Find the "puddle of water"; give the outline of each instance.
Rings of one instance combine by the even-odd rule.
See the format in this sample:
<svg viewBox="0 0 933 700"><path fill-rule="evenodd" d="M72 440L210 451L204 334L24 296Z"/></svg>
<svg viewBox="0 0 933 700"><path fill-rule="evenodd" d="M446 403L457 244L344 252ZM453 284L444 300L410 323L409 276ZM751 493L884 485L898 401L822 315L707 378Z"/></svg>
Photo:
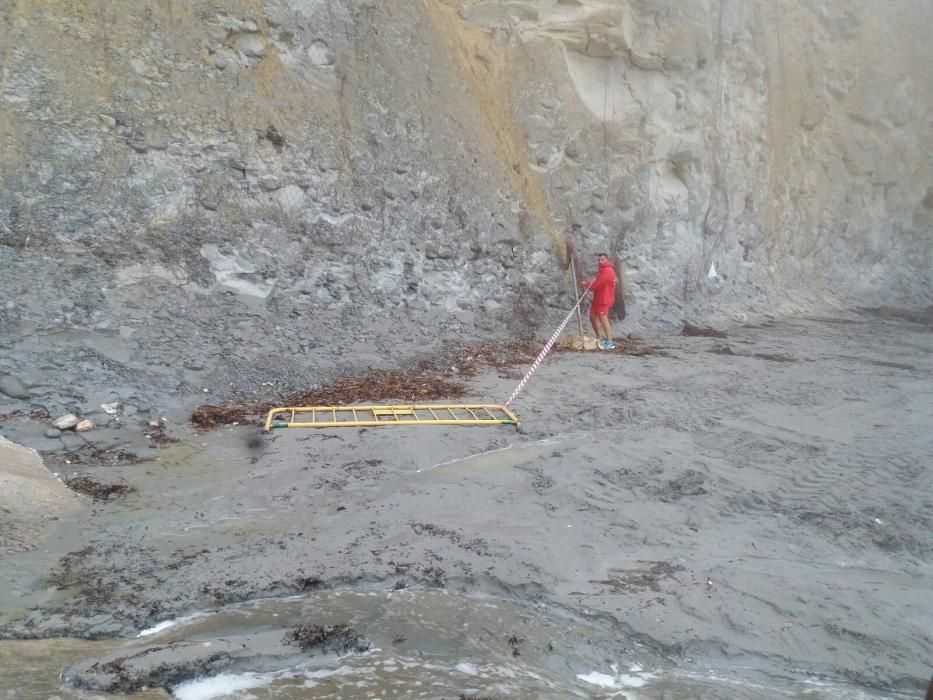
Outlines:
<svg viewBox="0 0 933 700"><path fill-rule="evenodd" d="M741 669L726 671L682 667L623 636L605 621L577 617L558 607L525 605L486 597L465 597L431 589L384 592L336 592L257 601L199 613L155 626L141 639L126 641L42 640L0 643L0 688L16 690L0 697L29 697L77 700L100 697L61 686L57 680L62 667L124 647L131 654L143 645L159 645L186 640L232 639L259 631L283 630L302 624L348 624L374 642L371 652L356 656L310 655L307 664L278 669L243 666L212 677L188 679L172 688L172 696L181 700L247 699L256 700L298 700L334 698L395 698L520 697L548 699L585 698L627 698L631 700L657 700L674 698L774 700L790 698L800 700L875 700L886 697L840 684L743 679ZM167 698L163 691L147 691L132 698Z"/></svg>

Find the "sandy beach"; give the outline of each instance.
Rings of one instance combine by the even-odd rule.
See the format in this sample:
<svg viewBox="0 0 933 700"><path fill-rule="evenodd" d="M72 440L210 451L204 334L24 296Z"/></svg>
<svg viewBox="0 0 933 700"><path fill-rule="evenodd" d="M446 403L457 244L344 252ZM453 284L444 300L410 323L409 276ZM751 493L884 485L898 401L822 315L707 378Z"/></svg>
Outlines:
<svg viewBox="0 0 933 700"><path fill-rule="evenodd" d="M724 338L674 336L649 340L662 354L646 357L560 351L550 358L515 404L522 428L399 428L277 431L257 442L254 428L227 427L170 445L149 462L89 469L99 477L124 480L138 491L67 516L41 549L5 556L2 630L4 637L129 637L164 620L259 597L334 590L437 588L468 596L483 595L527 605L554 604L586 619L610 621L617 635L681 666L709 668L751 677L819 677L892 691L921 689L930 675L933 573L933 497L928 486L933 445L933 338L928 321L864 313L830 318L793 319L737 329ZM522 372L510 370L478 376L469 385L477 401L506 396Z"/></svg>

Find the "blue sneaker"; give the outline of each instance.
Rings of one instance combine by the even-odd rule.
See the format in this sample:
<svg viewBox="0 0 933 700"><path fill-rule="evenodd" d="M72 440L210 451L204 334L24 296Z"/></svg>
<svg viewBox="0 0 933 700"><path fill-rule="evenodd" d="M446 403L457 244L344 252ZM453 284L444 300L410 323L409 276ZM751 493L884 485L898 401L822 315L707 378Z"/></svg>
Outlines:
<svg viewBox="0 0 933 700"><path fill-rule="evenodd" d="M608 341L601 341L601 345L602 349L607 350L615 349L616 345L610 340L606 340Z"/></svg>

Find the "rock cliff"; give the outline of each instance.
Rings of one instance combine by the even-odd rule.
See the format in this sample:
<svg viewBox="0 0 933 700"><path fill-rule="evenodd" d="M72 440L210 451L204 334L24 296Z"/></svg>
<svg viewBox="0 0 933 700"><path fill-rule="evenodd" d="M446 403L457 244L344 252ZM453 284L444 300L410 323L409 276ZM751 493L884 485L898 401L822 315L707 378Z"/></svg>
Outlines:
<svg viewBox="0 0 933 700"><path fill-rule="evenodd" d="M572 303L563 265L568 235L589 266L592 254L605 249L620 261L631 328L640 329L696 318L741 319L754 312L803 310L818 305L928 304L933 294L933 85L931 81L933 6L922 0L779 0L168 0L158 3L10 0L0 5L0 320L1 368L32 386L145 385L172 391L232 391L271 377L283 384L307 383L308 372L334 370L344 355L357 364L376 364L440 342L532 333Z"/></svg>

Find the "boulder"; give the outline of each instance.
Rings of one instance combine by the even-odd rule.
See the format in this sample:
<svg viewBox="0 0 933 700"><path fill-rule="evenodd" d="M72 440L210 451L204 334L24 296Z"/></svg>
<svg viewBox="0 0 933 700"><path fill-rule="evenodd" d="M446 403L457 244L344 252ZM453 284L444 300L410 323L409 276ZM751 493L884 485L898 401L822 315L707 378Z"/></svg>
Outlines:
<svg viewBox="0 0 933 700"><path fill-rule="evenodd" d="M18 378L10 374L0 375L0 393L4 394L10 398L28 400L32 394Z"/></svg>

